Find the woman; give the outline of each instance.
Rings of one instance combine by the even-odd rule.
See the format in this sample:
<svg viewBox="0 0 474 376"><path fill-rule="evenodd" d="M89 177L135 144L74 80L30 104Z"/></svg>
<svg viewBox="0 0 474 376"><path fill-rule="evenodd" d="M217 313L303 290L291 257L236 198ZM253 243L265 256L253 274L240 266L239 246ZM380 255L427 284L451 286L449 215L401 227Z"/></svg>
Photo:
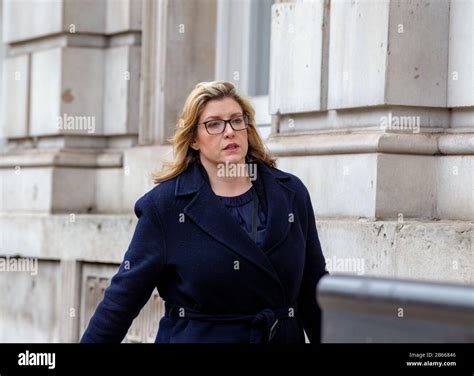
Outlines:
<svg viewBox="0 0 474 376"><path fill-rule="evenodd" d="M215 81L199 83L186 100L172 143L175 151L175 160L154 178L157 185L136 202L135 211L139 221L123 261L84 333L81 342L121 342L132 322L156 288L165 302L165 313L160 322L156 343L305 343L304 329L310 341L315 343L320 341L320 311L315 298L315 289L319 280L326 272L309 193L297 176L275 169L275 160L266 151L255 127L255 112L248 100L238 95L231 82Z"/></svg>

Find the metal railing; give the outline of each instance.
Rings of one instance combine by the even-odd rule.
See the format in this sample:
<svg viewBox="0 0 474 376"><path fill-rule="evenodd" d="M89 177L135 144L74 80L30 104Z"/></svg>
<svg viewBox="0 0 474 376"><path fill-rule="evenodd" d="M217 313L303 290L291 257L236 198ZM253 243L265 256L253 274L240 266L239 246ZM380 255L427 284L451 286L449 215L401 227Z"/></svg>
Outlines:
<svg viewBox="0 0 474 376"><path fill-rule="evenodd" d="M446 343L463 342L474 343L474 286L435 283L342 275L330 275L322 278L318 284L316 296L322 311L322 342L331 343Z"/></svg>

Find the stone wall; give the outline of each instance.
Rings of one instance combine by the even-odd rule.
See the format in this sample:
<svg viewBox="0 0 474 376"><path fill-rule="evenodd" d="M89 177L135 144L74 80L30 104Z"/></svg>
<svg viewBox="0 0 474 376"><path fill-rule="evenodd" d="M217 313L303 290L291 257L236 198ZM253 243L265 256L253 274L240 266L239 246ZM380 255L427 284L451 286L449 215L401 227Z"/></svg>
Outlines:
<svg viewBox="0 0 474 376"><path fill-rule="evenodd" d="M474 156L474 132L473 30L474 10L472 2L460 0L446 1L321 1L279 2L273 6L270 85L270 109L274 119L273 135L267 144L280 158L280 167L301 177L311 192L326 258L333 261L334 271L346 272L343 263L353 260L365 261L365 274L473 284Z"/></svg>

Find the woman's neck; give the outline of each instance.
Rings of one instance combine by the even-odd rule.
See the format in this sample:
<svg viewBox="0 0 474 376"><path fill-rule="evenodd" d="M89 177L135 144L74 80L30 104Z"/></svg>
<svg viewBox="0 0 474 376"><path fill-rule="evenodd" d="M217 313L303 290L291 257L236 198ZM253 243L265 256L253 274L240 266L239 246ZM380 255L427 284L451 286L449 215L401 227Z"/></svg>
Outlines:
<svg viewBox="0 0 474 376"><path fill-rule="evenodd" d="M242 173L247 171L245 162L237 164L226 164L228 165L220 164L218 165L209 161L203 160L201 162L207 173L212 190L216 195L229 197L232 196L237 196L244 193L249 190L252 186L251 180L247 173Z"/></svg>

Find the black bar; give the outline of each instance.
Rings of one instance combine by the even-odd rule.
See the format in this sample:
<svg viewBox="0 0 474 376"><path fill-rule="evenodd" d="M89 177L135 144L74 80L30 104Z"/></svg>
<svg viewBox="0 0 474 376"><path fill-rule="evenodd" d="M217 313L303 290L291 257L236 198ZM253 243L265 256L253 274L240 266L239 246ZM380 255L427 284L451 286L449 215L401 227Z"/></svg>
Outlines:
<svg viewBox="0 0 474 376"><path fill-rule="evenodd" d="M272 368L284 363L313 375L336 375L340 372L360 373L391 374L467 375L472 376L474 372L474 344L352 344L292 345L231 345L213 344L207 345L153 344L90 345L80 344L0 344L0 376L25 375L67 375L81 373L85 375L96 375L99 371L104 375L127 373L133 375L168 373L170 368L179 371L188 366L194 371L218 367L221 374L227 374L247 361L263 360L263 365ZM32 362L43 363L33 366ZM270 354L272 361L267 362ZM417 362L410 365L406 362ZM223 367L218 365L223 362Z"/></svg>

